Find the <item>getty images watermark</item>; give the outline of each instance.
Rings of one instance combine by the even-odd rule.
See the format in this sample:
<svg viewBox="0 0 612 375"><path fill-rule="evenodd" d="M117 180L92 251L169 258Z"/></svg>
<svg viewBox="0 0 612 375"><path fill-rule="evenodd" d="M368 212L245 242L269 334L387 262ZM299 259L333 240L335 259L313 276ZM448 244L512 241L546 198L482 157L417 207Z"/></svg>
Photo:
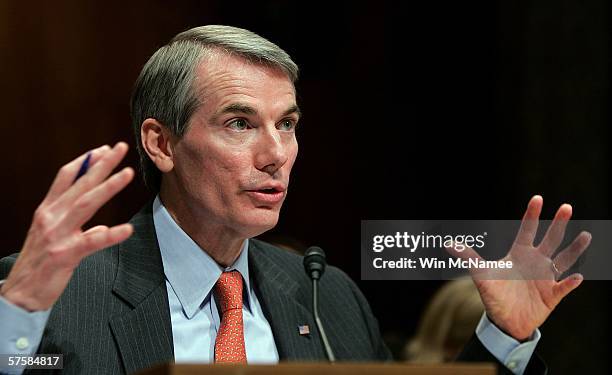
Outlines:
<svg viewBox="0 0 612 375"><path fill-rule="evenodd" d="M553 225L553 230L547 231L552 221L539 220L533 241L522 241L518 234L530 227L529 222L506 220L413 220L400 221L379 220L363 220L361 226L361 271L363 280L448 280L465 275L469 272L474 276L484 279L558 279L579 271L586 279L599 280L612 280L612 274L607 267L612 261L612 221L591 221L581 220L571 221L561 229Z"/></svg>

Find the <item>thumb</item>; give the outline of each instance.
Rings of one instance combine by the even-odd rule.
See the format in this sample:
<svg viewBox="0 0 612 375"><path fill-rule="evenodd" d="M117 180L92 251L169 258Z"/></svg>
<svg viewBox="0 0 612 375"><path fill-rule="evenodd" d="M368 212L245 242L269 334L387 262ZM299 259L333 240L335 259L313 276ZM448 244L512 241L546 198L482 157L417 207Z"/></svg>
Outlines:
<svg viewBox="0 0 612 375"><path fill-rule="evenodd" d="M571 275L555 284L553 287L553 293L558 303L567 295L581 284L584 278L582 274L577 273Z"/></svg>
<svg viewBox="0 0 612 375"><path fill-rule="evenodd" d="M452 255L452 256L467 260L471 259L475 259L480 260L482 259L480 255L472 248L464 244L453 241L447 246L445 246L446 251Z"/></svg>
<svg viewBox="0 0 612 375"><path fill-rule="evenodd" d="M445 246L446 251L453 256L464 260L468 260L473 259L479 261L483 259L474 249L462 243L454 241L447 246ZM480 269L469 266L469 272L472 278L475 282L481 279L485 278L487 273L485 269Z"/></svg>

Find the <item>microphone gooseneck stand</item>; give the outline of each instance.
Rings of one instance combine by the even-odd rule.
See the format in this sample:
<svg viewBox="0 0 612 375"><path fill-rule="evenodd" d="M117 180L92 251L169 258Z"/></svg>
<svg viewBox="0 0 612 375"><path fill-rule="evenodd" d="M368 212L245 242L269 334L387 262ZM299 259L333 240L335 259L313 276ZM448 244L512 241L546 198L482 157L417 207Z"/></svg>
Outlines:
<svg viewBox="0 0 612 375"><path fill-rule="evenodd" d="M334 363L336 360L328 340L319 315L318 300L318 282L324 272L326 264L325 254L321 248L317 247L310 247L306 252L304 258L304 265L306 272L312 281L313 291L312 298L313 296L313 314L316 325L321 337L322 342L328 359L330 363Z"/></svg>

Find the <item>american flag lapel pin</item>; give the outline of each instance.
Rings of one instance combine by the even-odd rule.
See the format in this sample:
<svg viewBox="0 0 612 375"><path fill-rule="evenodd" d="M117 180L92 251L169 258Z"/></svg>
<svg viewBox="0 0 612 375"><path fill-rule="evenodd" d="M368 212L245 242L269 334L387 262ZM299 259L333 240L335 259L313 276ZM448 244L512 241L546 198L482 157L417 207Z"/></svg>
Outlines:
<svg viewBox="0 0 612 375"><path fill-rule="evenodd" d="M308 335L310 334L310 330L308 325L299 325L298 328L299 334L302 335Z"/></svg>

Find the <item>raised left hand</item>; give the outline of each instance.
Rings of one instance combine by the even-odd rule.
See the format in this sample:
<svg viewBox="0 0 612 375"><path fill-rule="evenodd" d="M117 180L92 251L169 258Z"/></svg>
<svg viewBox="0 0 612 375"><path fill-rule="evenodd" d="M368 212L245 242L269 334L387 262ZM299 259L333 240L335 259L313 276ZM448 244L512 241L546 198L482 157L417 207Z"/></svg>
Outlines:
<svg viewBox="0 0 612 375"><path fill-rule="evenodd" d="M559 281L556 279L567 271L590 244L591 236L589 232L581 232L568 247L562 250L558 255L551 259L563 240L567 224L572 214L572 207L568 204L561 205L542 241L536 247L533 243L537 232L543 201L542 196L534 196L529 203L516 238L509 252L502 260L514 262L511 273L499 273L499 270L471 269L470 272L484 304L489 319L501 329L519 341L528 340L533 333L548 317L560 301L582 283L583 275L575 273ZM473 249L467 248L462 252L455 251L451 248L449 252L463 259L481 258Z"/></svg>

